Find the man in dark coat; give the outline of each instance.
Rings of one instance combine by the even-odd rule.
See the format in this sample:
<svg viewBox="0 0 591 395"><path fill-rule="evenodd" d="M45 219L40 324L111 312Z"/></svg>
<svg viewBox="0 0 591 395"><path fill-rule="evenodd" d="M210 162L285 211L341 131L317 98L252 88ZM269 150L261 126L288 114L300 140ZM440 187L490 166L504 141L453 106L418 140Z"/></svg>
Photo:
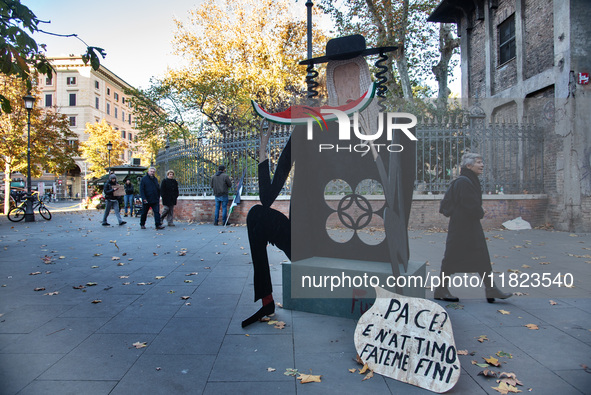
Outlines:
<svg viewBox="0 0 591 395"><path fill-rule="evenodd" d="M141 229L146 229L145 225L148 209L152 209L154 216L155 224L155 228L159 230L164 229L162 225L159 211L160 189L158 180L155 176L156 169L154 167L150 167L147 175L142 178L140 184L140 193L143 205L140 220Z"/></svg>
<svg viewBox="0 0 591 395"><path fill-rule="evenodd" d="M484 283L486 290L486 297L490 304L496 298L503 299L508 298L512 294L504 293L493 284L492 270L489 253L483 229L480 221L484 216L484 211L482 207L482 197L481 186L478 176L482 174L484 165L481 155L474 153L465 153L462 158L460 176L450 184L453 207L451 213L445 251L441 269L442 274L441 278L442 286L435 288L435 299L456 302L460 299L451 294L448 289L450 275L457 273L465 273L472 272L477 273L484 278Z"/></svg>
<svg viewBox="0 0 591 395"><path fill-rule="evenodd" d="M215 204L214 225L218 225L220 205L222 208L222 223L226 224L227 217L228 195L228 191L232 184L230 179L225 170L226 169L224 165L220 165L218 168L218 172L212 177L210 185L212 187L215 198Z"/></svg>
<svg viewBox="0 0 591 395"><path fill-rule="evenodd" d="M179 195L178 182L174 178L175 174L173 170L168 170L166 178L162 181L161 186L161 194L163 207L162 216L161 214L162 220L167 219L168 226L175 226L174 221L174 207L177 203L177 199Z"/></svg>

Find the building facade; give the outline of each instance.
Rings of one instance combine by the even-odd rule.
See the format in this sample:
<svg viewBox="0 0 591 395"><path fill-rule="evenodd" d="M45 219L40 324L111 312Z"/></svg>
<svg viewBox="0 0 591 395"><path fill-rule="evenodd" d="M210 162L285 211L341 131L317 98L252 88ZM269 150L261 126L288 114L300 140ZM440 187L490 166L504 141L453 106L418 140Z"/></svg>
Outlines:
<svg viewBox="0 0 591 395"><path fill-rule="evenodd" d="M69 56L65 57L48 57L55 70L52 78L41 76L38 86L41 92L36 105L43 107L56 107L57 111L65 115L69 118L71 130L76 133L77 139L70 142L76 146L81 142L88 140L89 135L84 132L88 123L99 122L103 119L118 132L128 143L129 147L121 158L124 164L132 164L133 153L136 147L135 138L138 132L135 127L135 122L132 109L124 91L133 88L114 73L101 65L99 69L95 71L89 65L85 65L80 56ZM87 168L84 158L75 158L76 167L67 173L58 177L51 175L45 175L41 180L37 180L40 192L54 192L58 198L81 198L86 196L87 183L84 178ZM105 146L105 155L108 154Z"/></svg>
<svg viewBox="0 0 591 395"><path fill-rule="evenodd" d="M481 111L486 123L501 118L517 123L533 121L544 138L544 192L548 197L546 220L558 229L573 231L591 231L591 86L588 81L591 70L591 3L587 0L443 0L430 16L429 22L456 23L461 43L462 96L465 108Z"/></svg>

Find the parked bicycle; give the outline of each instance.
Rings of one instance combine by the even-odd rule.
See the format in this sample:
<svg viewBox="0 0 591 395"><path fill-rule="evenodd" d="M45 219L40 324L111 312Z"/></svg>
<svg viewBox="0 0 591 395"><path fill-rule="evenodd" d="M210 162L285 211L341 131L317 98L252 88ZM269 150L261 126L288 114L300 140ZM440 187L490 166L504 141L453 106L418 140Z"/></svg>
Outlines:
<svg viewBox="0 0 591 395"><path fill-rule="evenodd" d="M39 214L46 220L51 220L52 216L49 210L45 205L44 201L40 197L39 193L33 193L31 196L27 195L25 199L17 206L11 209L8 214L8 219L13 222L19 222L25 218L26 207L26 203L29 198L33 201L33 210L38 209Z"/></svg>

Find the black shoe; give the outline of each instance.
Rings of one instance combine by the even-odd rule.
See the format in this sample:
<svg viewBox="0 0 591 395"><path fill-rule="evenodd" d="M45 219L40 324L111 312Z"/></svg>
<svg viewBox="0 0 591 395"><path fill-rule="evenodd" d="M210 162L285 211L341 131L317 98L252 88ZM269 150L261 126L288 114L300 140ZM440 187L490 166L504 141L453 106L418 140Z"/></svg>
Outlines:
<svg viewBox="0 0 591 395"><path fill-rule="evenodd" d="M459 302L459 298L456 297L451 294L447 288L448 287L437 287L434 292L434 299L439 300L441 300L451 302Z"/></svg>
<svg viewBox="0 0 591 395"><path fill-rule="evenodd" d="M505 293L503 292L494 285L490 288L486 288L485 292L487 301L489 303L494 303L495 299L495 298L500 299L506 299L512 296L512 294L510 293Z"/></svg>
<svg viewBox="0 0 591 395"><path fill-rule="evenodd" d="M119 223L120 226L125 224L128 222L125 221L121 221L123 222Z"/></svg>
<svg viewBox="0 0 591 395"><path fill-rule="evenodd" d="M125 213L124 217L128 217L127 213L126 215Z"/></svg>
<svg viewBox="0 0 591 395"><path fill-rule="evenodd" d="M165 229L165 227L161 225L155 227L157 228L155 229L160 230Z"/></svg>
<svg viewBox="0 0 591 395"><path fill-rule="evenodd" d="M110 224L105 222L106 223L102 223L102 226L110 226Z"/></svg>
<svg viewBox="0 0 591 395"><path fill-rule="evenodd" d="M218 226L218 223L215 223L212 225L217 226Z"/></svg>
<svg viewBox="0 0 591 395"><path fill-rule="evenodd" d="M147 228L143 225L141 225L141 229L145 229Z"/></svg>
<svg viewBox="0 0 591 395"><path fill-rule="evenodd" d="M254 314L250 317L243 321L242 322L242 328L243 328L259 320L265 316L273 314L275 310L275 306L274 301L263 306Z"/></svg>

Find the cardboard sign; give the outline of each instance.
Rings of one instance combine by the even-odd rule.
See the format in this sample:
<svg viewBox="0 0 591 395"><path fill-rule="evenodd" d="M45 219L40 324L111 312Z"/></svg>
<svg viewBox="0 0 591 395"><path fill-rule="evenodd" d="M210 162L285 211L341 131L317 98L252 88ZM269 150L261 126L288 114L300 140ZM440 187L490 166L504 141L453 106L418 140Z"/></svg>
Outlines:
<svg viewBox="0 0 591 395"><path fill-rule="evenodd" d="M125 194L125 190L124 186L120 185L116 185L118 186L114 186L114 188L119 188L114 190L113 194L115 197L124 196Z"/></svg>
<svg viewBox="0 0 591 395"><path fill-rule="evenodd" d="M456 349L451 322L445 310L437 304L426 299L407 297L389 292L381 288L376 288L376 300L373 306L359 319L354 336L356 350L361 359L376 373L439 393L447 391L453 387L459 378L461 368Z"/></svg>

